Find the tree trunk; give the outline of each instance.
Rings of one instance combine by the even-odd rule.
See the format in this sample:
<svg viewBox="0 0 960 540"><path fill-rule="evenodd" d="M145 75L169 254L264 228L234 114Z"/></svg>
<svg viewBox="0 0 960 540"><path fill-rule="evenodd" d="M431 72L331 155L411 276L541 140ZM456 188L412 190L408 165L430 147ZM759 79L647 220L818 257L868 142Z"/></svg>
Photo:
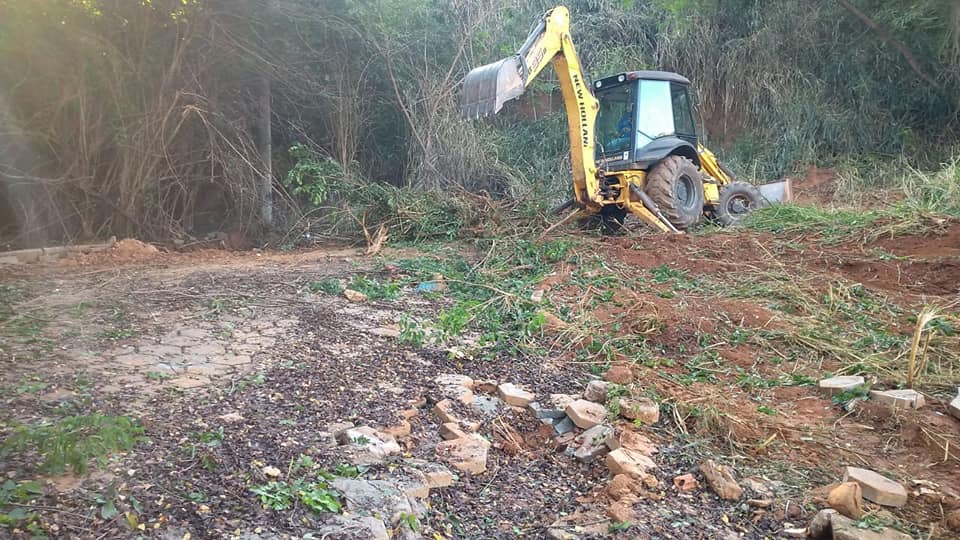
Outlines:
<svg viewBox="0 0 960 540"><path fill-rule="evenodd" d="M272 167L272 139L271 122L272 118L271 99L271 84L269 75L265 72L261 78L260 113L260 125L258 131L259 137L258 144L262 170L258 191L260 218L261 224L268 229L273 225L272 186L273 182Z"/></svg>

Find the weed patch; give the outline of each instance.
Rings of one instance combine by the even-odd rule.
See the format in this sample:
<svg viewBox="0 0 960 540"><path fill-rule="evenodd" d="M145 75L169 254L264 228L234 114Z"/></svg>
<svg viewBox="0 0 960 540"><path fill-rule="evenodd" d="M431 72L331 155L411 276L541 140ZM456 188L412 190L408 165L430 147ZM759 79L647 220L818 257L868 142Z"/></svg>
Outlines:
<svg viewBox="0 0 960 540"><path fill-rule="evenodd" d="M86 471L91 460L95 460L100 465L105 464L108 457L116 452L129 451L138 443L144 441L144 429L134 420L128 417L93 414L94 415L68 417L51 424L23 425L16 427L0 448L0 455L6 456L13 452L22 452L32 448L41 457L40 470L49 473L64 473L68 467L81 474Z"/></svg>

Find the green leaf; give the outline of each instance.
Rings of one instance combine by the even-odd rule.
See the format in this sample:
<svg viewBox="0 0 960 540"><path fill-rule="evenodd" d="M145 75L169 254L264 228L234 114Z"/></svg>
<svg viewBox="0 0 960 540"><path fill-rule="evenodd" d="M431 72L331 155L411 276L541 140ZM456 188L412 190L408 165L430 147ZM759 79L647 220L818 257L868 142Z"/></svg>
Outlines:
<svg viewBox="0 0 960 540"><path fill-rule="evenodd" d="M100 510L100 514L103 519L108 520L118 515L118 511L113 501L108 501L102 505Z"/></svg>

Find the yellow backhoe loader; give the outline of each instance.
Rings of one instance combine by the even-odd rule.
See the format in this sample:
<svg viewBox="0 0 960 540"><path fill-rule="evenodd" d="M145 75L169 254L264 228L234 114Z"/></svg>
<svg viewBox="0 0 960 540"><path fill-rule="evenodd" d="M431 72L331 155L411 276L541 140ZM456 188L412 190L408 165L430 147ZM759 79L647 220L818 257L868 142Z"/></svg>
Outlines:
<svg viewBox="0 0 960 540"><path fill-rule="evenodd" d="M705 214L726 225L738 222L748 211L773 201L786 200L790 194L787 181L758 186L736 181L719 163L712 152L699 143L689 92L690 81L678 74L659 71L628 71L588 82L571 39L569 10L561 6L552 9L535 23L529 36L515 55L470 71L464 81L462 116L473 119L499 112L506 102L519 97L548 64L552 63L559 80L567 117L572 161L574 199L565 206L575 206L589 214L599 214L608 225L622 224L628 212L661 231L679 232L699 223Z"/></svg>

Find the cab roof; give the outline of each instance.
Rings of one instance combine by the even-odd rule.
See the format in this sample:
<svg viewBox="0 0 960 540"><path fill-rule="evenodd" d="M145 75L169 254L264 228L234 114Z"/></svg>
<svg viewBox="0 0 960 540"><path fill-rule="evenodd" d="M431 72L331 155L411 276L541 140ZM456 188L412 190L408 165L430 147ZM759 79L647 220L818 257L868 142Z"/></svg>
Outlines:
<svg viewBox="0 0 960 540"><path fill-rule="evenodd" d="M634 71L624 72L608 76L597 80L594 84L596 88L629 80L657 80L668 81L688 85L690 85L690 81L686 78L676 73L663 71L655 71L642 70Z"/></svg>

